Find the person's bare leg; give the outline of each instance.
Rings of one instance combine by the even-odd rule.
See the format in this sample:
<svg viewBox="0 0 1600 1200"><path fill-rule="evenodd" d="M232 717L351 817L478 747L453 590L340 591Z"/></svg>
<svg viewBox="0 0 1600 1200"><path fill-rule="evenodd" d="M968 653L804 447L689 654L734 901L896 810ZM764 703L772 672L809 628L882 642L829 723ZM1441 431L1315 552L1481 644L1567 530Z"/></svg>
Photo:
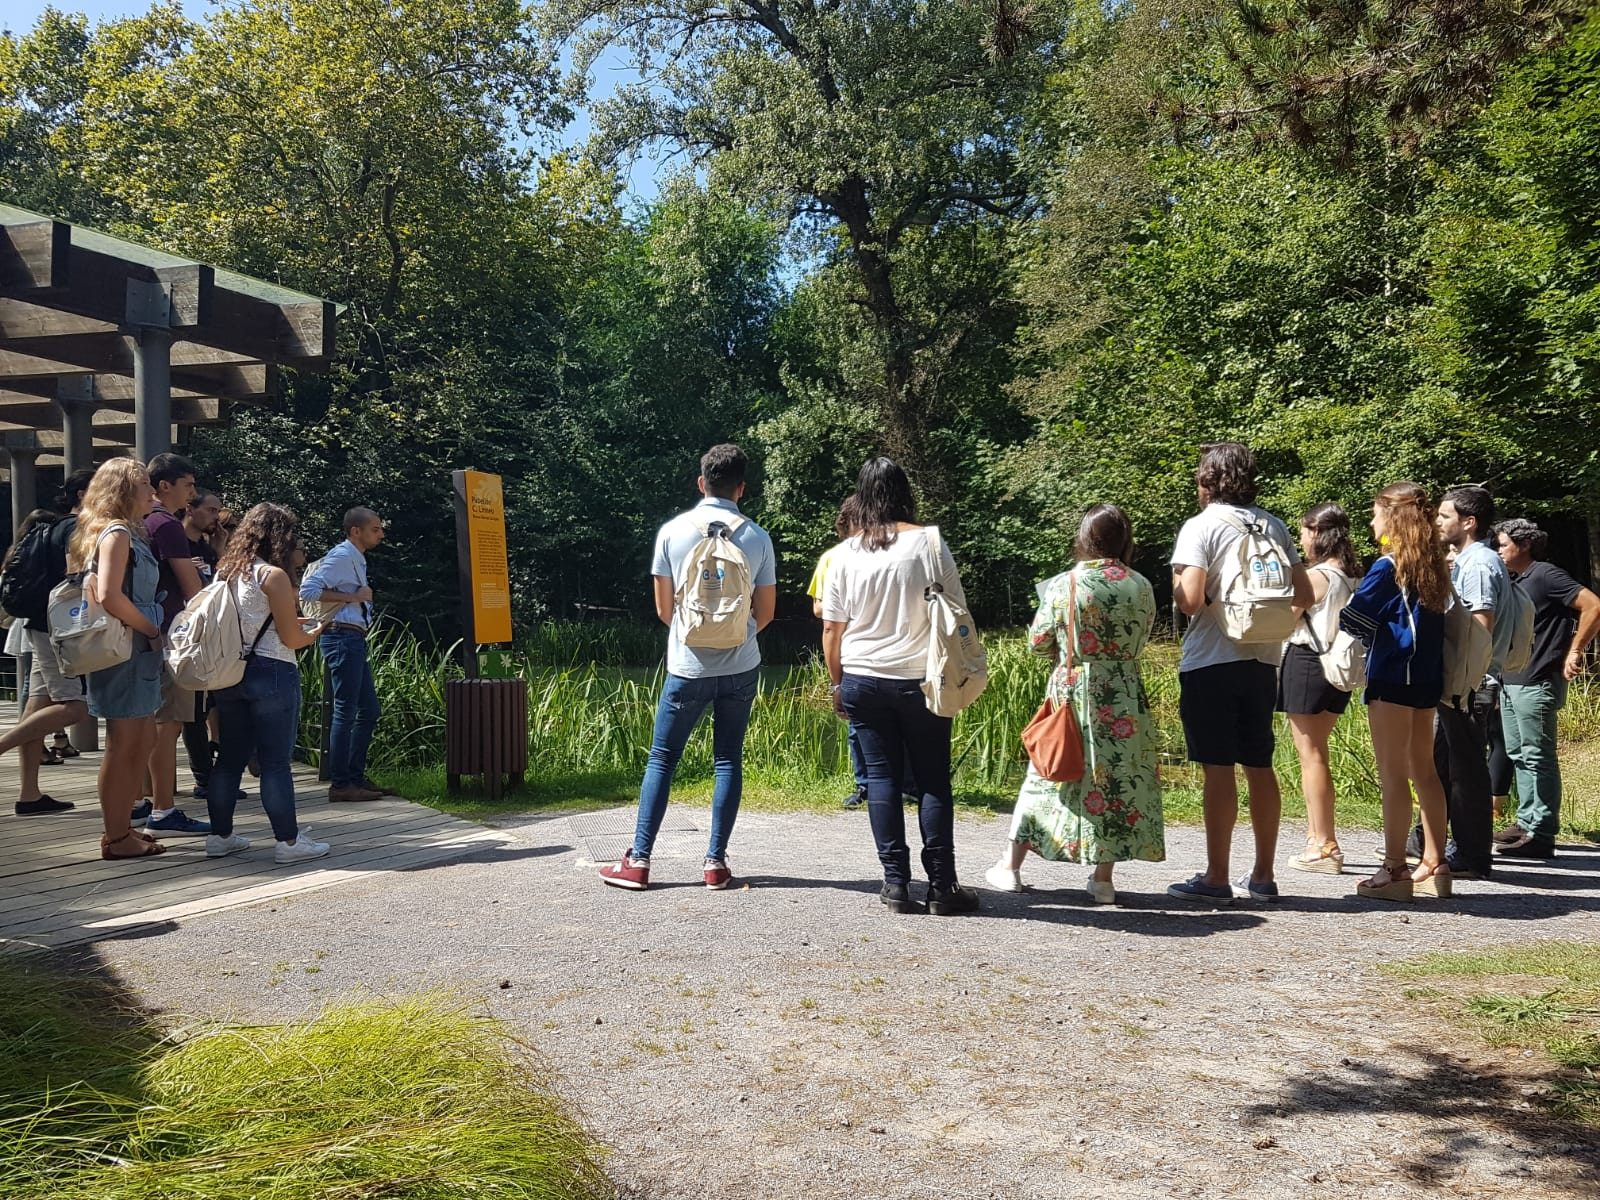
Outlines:
<svg viewBox="0 0 1600 1200"><path fill-rule="evenodd" d="M1028 844L1008 839L1001 857L1002 864L1007 870L1018 871L1025 860L1028 850Z"/></svg>
<svg viewBox="0 0 1600 1200"><path fill-rule="evenodd" d="M1412 712L1409 733L1409 781L1415 788L1424 833L1421 861L1422 876L1430 874L1443 863L1447 834L1447 800L1435 766L1433 717L1431 712L1421 710Z"/></svg>
<svg viewBox="0 0 1600 1200"><path fill-rule="evenodd" d="M182 729L181 722L166 722L154 725L154 744L149 760L149 772L153 812L159 813L173 809L175 802L177 761L177 748Z"/></svg>
<svg viewBox="0 0 1600 1200"><path fill-rule="evenodd" d="M98 790L106 837L113 844L131 834L130 818L132 807L139 798L139 784L151 752L154 724L151 718L107 720L106 747L98 774Z"/></svg>
<svg viewBox="0 0 1600 1200"><path fill-rule="evenodd" d="M1097 882L1108 883L1113 882L1114 862L1096 864L1092 874L1092 879Z"/></svg>
<svg viewBox="0 0 1600 1200"><path fill-rule="evenodd" d="M1250 815L1255 851L1255 856L1250 878L1256 882L1269 882L1274 880L1276 857L1282 810L1281 788L1274 767L1243 767L1247 785Z"/></svg>
<svg viewBox="0 0 1600 1200"><path fill-rule="evenodd" d="M18 803L28 803L38 800L42 794L39 784L39 770L45 744L42 739L24 742L18 748L20 781ZM51 703L46 696L30 699L24 719L39 715L60 723L59 728L64 729L87 717L87 705L82 701L74 701L58 704ZM39 707L35 713L35 703Z"/></svg>
<svg viewBox="0 0 1600 1200"><path fill-rule="evenodd" d="M31 743L40 743L40 750L46 737L85 717L88 711L83 702L77 701L64 704L53 704L45 695L30 697L22 719L0 738L0 754ZM64 719L62 713L71 712L76 716Z"/></svg>
<svg viewBox="0 0 1600 1200"><path fill-rule="evenodd" d="M1301 786L1307 813L1307 858L1312 857L1311 847L1315 847L1318 856L1325 851L1337 848L1334 786L1329 759L1329 740L1339 715L1334 713L1288 714L1288 721L1300 765Z"/></svg>
<svg viewBox="0 0 1600 1200"><path fill-rule="evenodd" d="M1405 876L1405 845L1411 829L1412 805L1410 774L1412 755L1413 715L1417 710L1375 700L1369 707L1368 716L1381 792L1384 842L1384 864L1368 882L1382 884ZM1428 763L1431 770L1432 710L1421 710L1428 727Z"/></svg>
<svg viewBox="0 0 1600 1200"><path fill-rule="evenodd" d="M1206 843L1207 865L1204 882L1213 887L1230 887L1229 870L1232 836L1237 823L1238 793L1234 766L1203 764L1203 790L1202 801Z"/></svg>

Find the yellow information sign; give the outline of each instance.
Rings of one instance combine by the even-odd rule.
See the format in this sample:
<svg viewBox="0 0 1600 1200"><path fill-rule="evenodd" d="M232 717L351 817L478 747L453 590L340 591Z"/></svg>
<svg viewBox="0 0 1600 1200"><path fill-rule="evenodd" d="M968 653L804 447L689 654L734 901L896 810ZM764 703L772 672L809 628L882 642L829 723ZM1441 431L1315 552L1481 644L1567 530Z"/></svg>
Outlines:
<svg viewBox="0 0 1600 1200"><path fill-rule="evenodd" d="M468 572L473 623L472 640L479 644L509 643L512 639L511 594L508 569L502 480L500 476L468 470L459 472L459 494L464 500Z"/></svg>

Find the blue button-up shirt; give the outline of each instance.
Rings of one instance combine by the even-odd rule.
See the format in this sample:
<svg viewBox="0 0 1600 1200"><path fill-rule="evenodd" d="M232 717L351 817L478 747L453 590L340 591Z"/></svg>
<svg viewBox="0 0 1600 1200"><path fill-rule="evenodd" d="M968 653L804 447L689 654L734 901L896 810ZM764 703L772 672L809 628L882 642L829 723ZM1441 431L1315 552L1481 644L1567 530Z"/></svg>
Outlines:
<svg viewBox="0 0 1600 1200"><path fill-rule="evenodd" d="M300 586L299 597L303 604L318 604L324 591L352 594L368 586L368 573L365 555L347 538L334 547L306 573ZM331 618L334 622L368 627L371 623L372 607L371 603L352 603L342 606Z"/></svg>

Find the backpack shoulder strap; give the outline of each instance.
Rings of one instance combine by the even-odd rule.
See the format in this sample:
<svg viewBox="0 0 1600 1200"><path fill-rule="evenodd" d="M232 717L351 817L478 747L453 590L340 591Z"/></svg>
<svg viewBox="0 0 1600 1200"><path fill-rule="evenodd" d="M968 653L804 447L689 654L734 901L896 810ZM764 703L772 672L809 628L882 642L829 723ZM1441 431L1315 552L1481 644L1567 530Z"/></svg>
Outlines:
<svg viewBox="0 0 1600 1200"><path fill-rule="evenodd" d="M930 572L930 583L927 589L930 593L934 591L943 592L940 567L942 561L944 545L939 527L935 525L923 526L928 554L928 565Z"/></svg>
<svg viewBox="0 0 1600 1200"><path fill-rule="evenodd" d="M1251 525L1247 523L1229 508L1216 505L1215 510L1218 517L1240 534L1248 534Z"/></svg>

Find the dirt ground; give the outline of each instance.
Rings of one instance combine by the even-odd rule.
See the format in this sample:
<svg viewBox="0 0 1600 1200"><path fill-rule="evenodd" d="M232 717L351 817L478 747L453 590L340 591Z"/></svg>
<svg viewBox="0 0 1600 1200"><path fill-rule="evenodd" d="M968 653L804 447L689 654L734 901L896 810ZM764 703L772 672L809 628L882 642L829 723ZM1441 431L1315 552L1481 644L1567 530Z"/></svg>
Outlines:
<svg viewBox="0 0 1600 1200"><path fill-rule="evenodd" d="M1460 884L1458 900L1380 907L1351 897L1355 878L1282 873L1283 903L1209 911L1166 899L1164 886L1198 868L1199 831L1169 829L1169 862L1119 867L1119 906L1091 905L1080 868L1030 861L1024 895L985 893L982 913L960 918L889 914L876 900L877 870L864 815L744 815L730 853L741 887L712 894L697 879L707 813L675 808L653 864L657 887L642 895L603 888L594 876L594 822L549 816L505 822L515 841L454 865L371 877L335 888L195 919L155 936L101 944L102 960L164 1010L258 1020L300 1016L337 997L448 987L502 1020L543 1055L589 1126L612 1147L611 1170L624 1196L649 1198L1096 1197L1471 1196L1593 1197L1600 1193L1600 1138L1552 1117L1544 1091L1547 1066L1530 1048L1488 1049L1445 1000L1427 999L1377 970L1379 962L1523 939L1600 937L1600 848L1571 849L1549 865L1517 865L1492 882ZM963 879L977 884L1005 834L1002 822L962 821L957 835ZM1371 863L1373 834L1347 839L1353 869Z"/></svg>

